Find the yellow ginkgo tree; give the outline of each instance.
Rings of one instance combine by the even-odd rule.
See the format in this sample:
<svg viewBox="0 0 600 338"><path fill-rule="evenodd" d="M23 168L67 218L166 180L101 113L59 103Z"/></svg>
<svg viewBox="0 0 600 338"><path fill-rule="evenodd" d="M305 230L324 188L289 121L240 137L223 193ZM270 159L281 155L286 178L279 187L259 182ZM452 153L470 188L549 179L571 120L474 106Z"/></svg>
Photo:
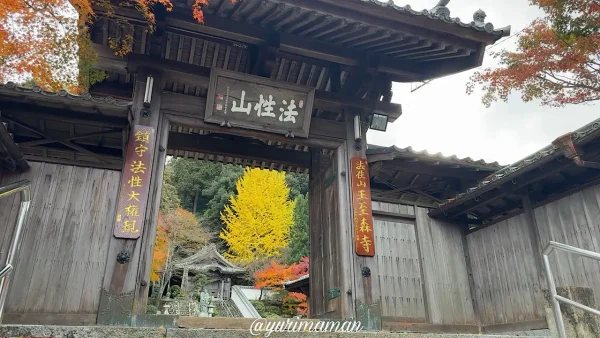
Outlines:
<svg viewBox="0 0 600 338"><path fill-rule="evenodd" d="M246 168L243 176L236 182L237 196L230 196L230 203L221 214L221 218L226 226L219 236L228 244L228 250L225 254L226 258L237 263L249 263L256 259L276 256L281 254L280 250L287 246L293 220L294 202L289 200L289 189L285 180L285 173L268 170Z"/></svg>

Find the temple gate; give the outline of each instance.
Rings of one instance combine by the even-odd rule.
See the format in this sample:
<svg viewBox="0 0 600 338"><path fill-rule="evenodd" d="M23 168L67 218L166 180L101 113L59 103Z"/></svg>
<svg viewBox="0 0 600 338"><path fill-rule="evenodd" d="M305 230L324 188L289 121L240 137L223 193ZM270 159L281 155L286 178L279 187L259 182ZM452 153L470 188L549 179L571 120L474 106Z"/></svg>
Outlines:
<svg viewBox="0 0 600 338"><path fill-rule="evenodd" d="M91 30L100 58L96 68L106 71L109 78L80 96L6 84L0 86L0 112L20 152L33 168L23 173L2 172L2 185L24 178L32 181L33 203L22 249L31 253L21 256L13 278L28 287L13 286L6 308L6 323L128 324L131 316L145 311L165 160L168 155L279 170L303 172L310 174L310 236L311 244L310 313L314 318L359 319L370 329L381 329L383 315L427 319L424 307L402 314L382 309L381 299L390 296L373 277L380 274L377 253L382 242L375 228L383 211L371 207L371 180L382 172L383 165L367 159L366 131L371 127L383 129L402 115L401 105L392 103L391 82L418 82L463 71L482 64L485 48L510 32L507 27L496 31L479 11L470 25L451 18L446 6L437 6L430 11L418 12L406 7L363 1L316 0L308 2L280 0L210 1L204 26L191 21L191 1L179 0L171 13L158 6L156 32L150 35L138 12L119 7L116 16L127 21L125 26L111 17L100 18ZM109 39L119 38L125 30L133 34L132 53L124 58L114 56L108 47ZM0 202L2 225L14 224L16 199ZM402 214L411 219L419 216L414 203Z"/></svg>

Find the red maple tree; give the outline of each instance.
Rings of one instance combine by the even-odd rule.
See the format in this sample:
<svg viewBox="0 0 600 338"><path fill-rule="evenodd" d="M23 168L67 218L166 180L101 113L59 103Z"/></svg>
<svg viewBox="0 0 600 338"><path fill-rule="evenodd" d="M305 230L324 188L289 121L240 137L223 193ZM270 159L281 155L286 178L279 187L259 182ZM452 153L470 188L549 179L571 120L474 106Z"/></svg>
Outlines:
<svg viewBox="0 0 600 338"><path fill-rule="evenodd" d="M486 106L499 99L506 101L513 91L519 91L523 100L527 102L540 98L542 105L559 106L570 104L578 104L600 100L600 2L596 0L533 0L529 2L542 8L546 14L544 18L533 21L520 35L516 52L504 51L492 53L493 57L499 59L500 68L492 69L488 68L481 72L475 72L467 86L467 93L472 93L476 85L481 86L484 92L482 100Z"/></svg>
<svg viewBox="0 0 600 338"><path fill-rule="evenodd" d="M32 76L36 84L45 89L54 91L65 88L73 92L81 92L94 83L103 80L105 76L102 72L94 71L93 66L98 56L91 43L89 27L99 15L113 17L117 9L111 0L0 0L0 83L6 82L9 78L24 74ZM163 6L167 12L173 9L173 0L121 0L117 6L134 8L144 16L149 32L154 32L156 20L154 10L157 5ZM119 25L123 27L124 35L118 39L109 39L109 46L114 50L116 55L122 56L130 52L133 38L128 27L129 23L124 19L116 18ZM200 24L204 23L203 6L207 6L210 0L194 0L191 10L193 18ZM79 73L73 72L73 68L79 68Z"/></svg>

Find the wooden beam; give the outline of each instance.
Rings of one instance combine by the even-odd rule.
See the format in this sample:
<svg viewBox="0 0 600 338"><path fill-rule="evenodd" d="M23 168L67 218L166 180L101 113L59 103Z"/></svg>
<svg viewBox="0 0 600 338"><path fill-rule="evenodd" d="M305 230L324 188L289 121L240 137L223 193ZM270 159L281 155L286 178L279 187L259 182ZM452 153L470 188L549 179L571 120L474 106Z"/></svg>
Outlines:
<svg viewBox="0 0 600 338"><path fill-rule="evenodd" d="M253 130L237 128L233 129L226 127L222 127L218 124L204 122L204 119L200 119L195 117L173 114L168 114L170 121L174 124L184 125L197 128L208 131L225 134L233 134L257 139L272 140L275 142L290 143L311 147L316 147L328 149L334 149L343 142L339 139L320 136L312 137L310 135L317 135L310 133L308 138L297 138L291 139L287 138L283 135L274 134Z"/></svg>
<svg viewBox="0 0 600 338"><path fill-rule="evenodd" d="M0 107L3 117L28 116L33 116L40 119L46 119L74 123L114 128L128 125L128 121L126 117L100 114L101 113L83 113L67 109L48 107L25 103L0 101Z"/></svg>
<svg viewBox="0 0 600 338"><path fill-rule="evenodd" d="M54 140L53 138L51 142L56 142L68 147L79 152L86 154L90 156L100 163L109 163L108 161L97 154L87 149L73 143L73 142L62 140ZM4 117L1 119L5 119L14 123L15 124L20 126L40 136L44 139L49 139L49 137L42 131L32 126L13 117Z"/></svg>
<svg viewBox="0 0 600 338"><path fill-rule="evenodd" d="M476 174L468 172L464 170L448 168L437 167L419 164L398 161L397 159L393 161L389 162L389 167L402 171L415 174L420 174L438 177L451 178L456 178L464 180L473 180ZM378 154L373 155L369 155L368 160L371 162L375 162L382 160ZM387 154L380 154L385 156Z"/></svg>
<svg viewBox="0 0 600 338"><path fill-rule="evenodd" d="M263 45L267 39L267 29L260 26L221 18L213 15L205 15L205 25L200 25L188 18L188 14L178 13L172 13L167 20L168 25L193 32L198 32L248 44ZM368 59L367 53L341 46L335 46L295 34L280 32L280 51L300 55L305 57L337 63L348 66L357 67ZM400 64L398 60L390 57L380 56L378 62L381 66L374 67L374 70L381 70L385 69L399 81L414 81L421 80L422 76L418 71L419 63L404 61Z"/></svg>
<svg viewBox="0 0 600 338"><path fill-rule="evenodd" d="M371 178L376 177L380 171L384 168L384 163L383 161L379 161L377 162L371 163L370 161L369 166L369 173Z"/></svg>
<svg viewBox="0 0 600 338"><path fill-rule="evenodd" d="M311 158L309 152L289 150L257 143L252 143L247 140L241 139L230 139L211 135L187 134L175 132L170 132L168 146L170 149L174 149L205 153L226 156L233 156L245 159L260 161L266 160L289 166L305 168L310 168ZM326 160L323 157L321 161Z"/></svg>
<svg viewBox="0 0 600 338"><path fill-rule="evenodd" d="M399 213L386 211L378 210L373 209L372 211L373 215L385 216L390 217L398 218L411 219L416 219L415 215Z"/></svg>
<svg viewBox="0 0 600 338"><path fill-rule="evenodd" d="M252 74L263 77L271 78L270 77L276 65L276 59L278 51L279 51L280 37L278 33L273 31L268 31L268 34L266 40L262 45L258 47L256 55L256 59L251 61L253 62L251 66L252 70Z"/></svg>
<svg viewBox="0 0 600 338"><path fill-rule="evenodd" d="M341 70L339 64L335 63L330 66L330 73L331 89L330 91L334 93L338 93L340 91L341 87Z"/></svg>
<svg viewBox="0 0 600 338"><path fill-rule="evenodd" d="M464 51L463 53L465 56L457 58L453 61L448 61L448 59L440 56L438 61L433 57L430 62L425 61L420 63L428 66L424 73L424 78L431 79L458 73L481 66L482 64L485 53L485 45L481 44L478 48L473 49L473 51Z"/></svg>
<svg viewBox="0 0 600 338"><path fill-rule="evenodd" d="M291 6L297 6L304 9L343 18L377 27L393 30L429 39L463 45L468 45L474 41L479 42L493 43L497 37L488 33L475 30L470 27L460 27L456 25L452 25L440 20L431 20L425 17L399 12L387 6L379 6L366 2L359 2L341 3L337 0L316 0L308 3L291 0L271 0L277 3L282 3Z"/></svg>
<svg viewBox="0 0 600 338"><path fill-rule="evenodd" d="M94 168L107 169L121 171L123 164L119 162L118 163L119 159L110 158L111 162L105 163L101 163L89 162L78 160L72 160L60 158L52 157L47 157L35 155L27 155L23 155L26 160L34 162L44 162L51 163L64 164L74 166L89 167Z"/></svg>
<svg viewBox="0 0 600 338"><path fill-rule="evenodd" d="M187 83L206 88L208 87L211 72L210 68L171 60L160 59L138 54L133 54L128 57L128 70L133 71L144 68L151 69L163 70L168 81L175 81L179 83ZM336 112L341 112L345 108L351 108L360 110L370 114L374 110L379 110L384 112L389 115L389 121L393 123L402 113L402 106L399 104L371 100L341 95L321 90L315 91L314 109ZM103 67L100 63L98 66Z"/></svg>
<svg viewBox="0 0 600 338"><path fill-rule="evenodd" d="M112 129L104 131L85 134L63 139L52 139L52 138L36 140L28 141L19 143L19 147L29 146L33 146L45 144L58 142L60 143L65 142L69 142L74 140L93 137L103 135L116 133L120 133L124 130L121 128L117 129Z"/></svg>

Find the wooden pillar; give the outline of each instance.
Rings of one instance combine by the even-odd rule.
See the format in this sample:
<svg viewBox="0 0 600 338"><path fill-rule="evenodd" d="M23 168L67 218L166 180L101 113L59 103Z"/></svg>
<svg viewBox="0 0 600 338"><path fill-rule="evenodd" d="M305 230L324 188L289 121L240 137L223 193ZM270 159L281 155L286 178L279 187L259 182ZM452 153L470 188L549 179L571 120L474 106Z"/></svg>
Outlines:
<svg viewBox="0 0 600 338"><path fill-rule="evenodd" d="M136 239L116 238L111 231L111 239L107 256L107 263L105 269L97 320L98 324L129 325L131 313L145 313L149 281L150 267L152 258L163 173L166 154L166 138L168 134L165 124L169 124L160 114L161 95L164 84L162 74L157 71L145 69L138 69L135 79L133 98L131 127L138 125L146 126L154 128L156 141L148 152L152 152L153 156L152 162L147 164L147 168L150 172L149 187L143 222L137 226L142 235ZM152 90L151 106L146 108L150 113L147 117L140 114L144 107L143 103L148 75L153 75L154 82ZM123 174L130 168L123 167ZM126 158L135 154L127 153Z"/></svg>
<svg viewBox="0 0 600 338"><path fill-rule="evenodd" d="M345 188L341 192L340 198L347 207L341 209L341 220L348 225L346 229L349 233L352 239L348 242L344 242L343 252L348 252L347 257L352 260L351 275L354 284L353 295L354 301L355 319L360 321L366 329L381 330L381 295L378 277L379 276L376 256L372 257L366 256L357 256L356 251L354 237L355 230L358 225L354 223L352 200L350 167L352 158L357 158L366 159L366 147L367 149L366 137L367 125L361 117L361 141L355 141L354 118L354 114L346 112L345 116L346 132L346 141L345 143L346 151L344 183ZM380 248L374 247L375 253Z"/></svg>
<svg viewBox="0 0 600 338"><path fill-rule="evenodd" d="M342 319L352 319L356 318L355 311L355 285L353 277L354 275L354 258L353 237L352 216L350 208L350 187L348 181L349 166L346 141L335 151L336 170L336 174L339 179L337 195L338 195L338 213L339 245L340 276L341 290L341 311Z"/></svg>
<svg viewBox="0 0 600 338"><path fill-rule="evenodd" d="M466 224L461 227L461 237L463 250L469 285L469 289L472 307L473 307L473 312L475 317L475 321L478 326L482 326L481 320L481 316L479 308L479 304L477 300L476 293L476 288L472 270L471 256L469 251L467 235L469 226ZM427 321L431 320L428 316Z"/></svg>
<svg viewBox="0 0 600 338"><path fill-rule="evenodd" d="M225 282L224 279L221 279L220 282L220 290L219 297L222 301L224 298L224 286Z"/></svg>
<svg viewBox="0 0 600 338"><path fill-rule="evenodd" d="M536 316L544 316L545 312L543 304L544 304L543 293L542 289L547 288L544 273L544 265L542 255L542 250L538 225L532 205L528 189L522 195L522 200L524 213L527 223L527 229L530 239L535 265L537 278L534 290L534 298L533 300L535 305Z"/></svg>
<svg viewBox="0 0 600 338"><path fill-rule="evenodd" d="M189 270L186 266L183 271L182 280L181 290L184 295L188 296L189 282Z"/></svg>

